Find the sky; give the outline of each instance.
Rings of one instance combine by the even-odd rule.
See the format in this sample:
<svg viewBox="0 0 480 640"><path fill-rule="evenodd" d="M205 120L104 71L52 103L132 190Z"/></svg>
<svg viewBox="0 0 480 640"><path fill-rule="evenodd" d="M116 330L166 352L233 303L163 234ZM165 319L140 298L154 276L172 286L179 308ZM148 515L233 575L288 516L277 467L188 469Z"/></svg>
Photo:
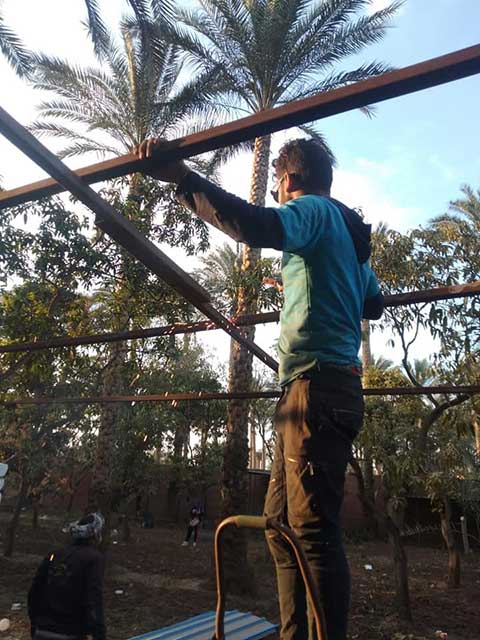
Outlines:
<svg viewBox="0 0 480 640"><path fill-rule="evenodd" d="M334 176L333 195L350 206L361 207L369 222L376 224L381 221L400 231L425 223L431 218L447 210L449 201L459 197L462 183L480 186L480 128L478 124L480 93L480 76L473 77L378 104L374 118L369 119L357 110L322 120L319 127L337 156L338 166ZM346 70L366 61L380 60L395 67L405 66L478 43L480 39L480 0L406 0L383 40L338 67ZM85 19L84 0L4 0L2 6L6 22L16 30L30 48L67 58L79 64L92 64L94 60L91 48L81 21ZM0 58L0 78L2 89L0 105L25 126L35 119L35 107L42 97L15 77L4 60ZM11 188L45 177L41 171L5 140L0 139L0 172L3 188ZM245 153L222 170L223 187L244 197L248 195L251 158ZM214 332L204 339L220 360L224 360L229 340ZM119 0L104 0L100 3L109 22L115 24L125 5ZM270 348L277 335L271 325L257 331L259 344ZM399 354L385 345L385 337L374 335L373 348L398 361ZM296 132L290 130L275 135L273 151ZM96 160L76 158L68 162L71 167L78 167ZM423 340L423 351L418 351L417 356L428 355L434 344ZM385 0L373 0L371 10L378 9L388 4ZM170 252L171 257L181 261L184 268L190 268L179 254ZM56 141L42 139L54 152L58 147ZM213 234L214 244L224 241L218 234Z"/></svg>

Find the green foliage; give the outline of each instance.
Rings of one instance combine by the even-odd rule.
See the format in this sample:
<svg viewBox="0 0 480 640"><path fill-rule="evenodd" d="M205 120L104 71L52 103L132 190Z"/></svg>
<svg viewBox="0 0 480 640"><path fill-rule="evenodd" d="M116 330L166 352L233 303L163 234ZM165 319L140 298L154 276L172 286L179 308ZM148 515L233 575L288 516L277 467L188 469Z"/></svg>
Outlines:
<svg viewBox="0 0 480 640"><path fill-rule="evenodd" d="M463 404L454 411L444 414L430 435L428 452L424 463L425 479L425 490L432 503L433 507L438 510L442 510L442 498L447 497L466 506L470 503L480 498L480 463L471 431L472 417L470 404Z"/></svg>
<svg viewBox="0 0 480 640"><path fill-rule="evenodd" d="M99 7L96 2L89 2L89 24L99 64L93 67L72 66L67 60L41 54L35 55L35 68L32 78L33 86L52 96L38 106L40 118L30 126L36 134L59 138L67 143L59 153L60 157L65 158L92 152L101 156L132 152L145 138L160 136L165 138L181 136L217 123L211 115L202 123L194 114L205 99L205 78L198 77L183 87L178 79L182 66L179 49L170 43L166 36L165 9L173 4L162 0L149 0L140 3L131 1L135 17L123 19L119 25L117 37L110 33L101 18ZM213 171L214 166L193 160L193 164Z"/></svg>
<svg viewBox="0 0 480 640"><path fill-rule="evenodd" d="M346 57L360 52L383 37L389 22L401 4L397 2L369 16L362 13L368 4L368 0L350 0L340 3L335 0L296 2L279 2L275 0L263 0L231 2L210 0L201 4L201 9L178 9L176 19L169 28L171 40L185 52L186 59L201 77L216 80L204 83L206 100L195 108L195 115L203 117L214 115L221 117L262 111L291 101L336 88L383 73L389 68L381 63L365 63L350 71L342 71L334 67ZM305 131L323 141L327 150L331 153L321 134L312 126L306 126Z"/></svg>
<svg viewBox="0 0 480 640"><path fill-rule="evenodd" d="M218 402L174 402L168 403L139 403L124 409L117 417L113 470L113 483L119 504L137 494L145 495L155 492L155 482L160 472L157 464L159 460L172 465L180 488L188 489L196 486L199 491L205 490L211 484L213 475L218 472L221 447L219 441L223 433L225 414L225 404ZM158 348L140 359L128 363L129 376L143 393L182 392L200 391L215 392L221 389L217 374L209 365L199 347L185 343L173 341L165 349L161 357ZM191 438L197 441L191 446Z"/></svg>
<svg viewBox="0 0 480 640"><path fill-rule="evenodd" d="M382 484L386 497L392 501L392 506L397 507L404 502L408 489L415 486L420 468L421 458L417 448L418 434L418 421L428 410L420 396L373 396L366 398L364 426L357 441L357 446L368 450L375 461L376 466L381 475ZM398 368L383 370L372 367L365 374L365 385L373 387L410 386L408 381Z"/></svg>
<svg viewBox="0 0 480 640"><path fill-rule="evenodd" d="M216 303L218 309L230 316L235 314L239 292L243 288L253 300L257 300L258 310L281 307L281 297L276 288L264 286L264 278L278 279L280 267L278 259L262 258L256 261L254 268L244 272L241 265L241 257L230 245L225 243L201 259L201 267L196 270L195 276L198 280L211 294Z"/></svg>

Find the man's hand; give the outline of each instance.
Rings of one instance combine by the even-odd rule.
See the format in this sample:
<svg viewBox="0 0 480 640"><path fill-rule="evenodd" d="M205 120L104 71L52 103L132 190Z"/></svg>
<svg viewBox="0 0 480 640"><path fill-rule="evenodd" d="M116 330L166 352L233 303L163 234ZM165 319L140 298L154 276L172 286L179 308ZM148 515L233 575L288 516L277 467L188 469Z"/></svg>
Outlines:
<svg viewBox="0 0 480 640"><path fill-rule="evenodd" d="M145 171L148 175L165 182L178 183L191 171L183 161L173 161L173 162L162 164L157 167L153 167ZM139 159L151 158L154 153L169 148L167 140L160 138L150 138L143 141L135 150L135 152Z"/></svg>
<svg viewBox="0 0 480 640"><path fill-rule="evenodd" d="M279 293L283 293L283 286L280 282L273 278L267 277L263 277L263 284L265 285L274 287Z"/></svg>

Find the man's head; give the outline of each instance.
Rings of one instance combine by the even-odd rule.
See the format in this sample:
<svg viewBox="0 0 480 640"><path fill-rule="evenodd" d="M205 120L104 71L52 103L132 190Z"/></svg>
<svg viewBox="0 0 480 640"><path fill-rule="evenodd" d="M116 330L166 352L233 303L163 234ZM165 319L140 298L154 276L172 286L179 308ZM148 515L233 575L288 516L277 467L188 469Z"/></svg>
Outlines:
<svg viewBox="0 0 480 640"><path fill-rule="evenodd" d="M305 194L329 195L332 181L332 162L321 143L314 139L296 139L286 143L280 150L278 157L273 162L276 184L272 192L273 197L281 204Z"/></svg>
<svg viewBox="0 0 480 640"><path fill-rule="evenodd" d="M102 539L102 532L105 522L103 517L100 513L97 512L91 513L85 516L78 521L70 525L69 531L75 542L86 541L100 543Z"/></svg>

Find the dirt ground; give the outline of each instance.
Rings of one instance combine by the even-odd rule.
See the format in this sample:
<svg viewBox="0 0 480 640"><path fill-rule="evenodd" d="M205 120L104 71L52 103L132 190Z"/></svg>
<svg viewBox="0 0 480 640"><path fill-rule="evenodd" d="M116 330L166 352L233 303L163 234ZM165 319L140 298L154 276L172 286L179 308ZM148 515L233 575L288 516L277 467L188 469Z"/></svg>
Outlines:
<svg viewBox="0 0 480 640"><path fill-rule="evenodd" d="M203 530L197 547L180 547L184 529L167 523L150 530L133 528L131 543L119 542L111 547L105 586L105 599L109 640L122 640L163 627L215 608L215 594L212 581L212 532ZM352 573L353 595L349 640L433 640L437 629L448 632L448 640L480 640L480 554L475 553L462 561L462 588L452 591L447 590L445 582L446 554L441 548L408 547L411 592L414 622L411 626L399 622L394 609L394 587L388 547L382 543L347 544ZM29 626L26 608L26 595L34 572L42 557L65 541L60 521L53 518L40 521L40 528L34 531L31 527L29 514L23 514L14 554L9 560L0 555L0 618L8 618L11 623L10 629L0 634L0 640L29 640ZM228 607L256 613L278 622L274 572L265 544L260 536L256 535L251 540L249 551L257 582L257 597L229 597ZM0 514L0 548L3 548L6 514ZM12 603L21 603L20 611L11 611Z"/></svg>

